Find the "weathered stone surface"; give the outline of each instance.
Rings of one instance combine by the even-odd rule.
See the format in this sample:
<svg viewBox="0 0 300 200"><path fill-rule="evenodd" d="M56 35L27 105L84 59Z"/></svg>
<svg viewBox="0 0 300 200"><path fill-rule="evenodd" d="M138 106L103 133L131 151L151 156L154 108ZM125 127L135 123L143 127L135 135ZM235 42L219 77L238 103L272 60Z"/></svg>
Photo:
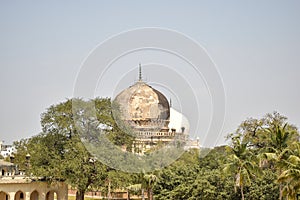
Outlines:
<svg viewBox="0 0 300 200"><path fill-rule="evenodd" d="M114 101L120 105L122 115L121 118L126 121L132 121L137 122L135 126L154 126L156 125L162 127L167 126L170 115L170 109L168 101L164 95L158 91L142 81L138 81L137 83L121 92L121 93L117 95Z"/></svg>
<svg viewBox="0 0 300 200"><path fill-rule="evenodd" d="M7 200L5 199L12 200L54 200L54 196L56 195L56 199L63 200L68 200L68 189L67 184L60 182L54 183L49 185L49 183L40 181L33 181L32 179L24 177L6 177L0 179L0 199Z"/></svg>

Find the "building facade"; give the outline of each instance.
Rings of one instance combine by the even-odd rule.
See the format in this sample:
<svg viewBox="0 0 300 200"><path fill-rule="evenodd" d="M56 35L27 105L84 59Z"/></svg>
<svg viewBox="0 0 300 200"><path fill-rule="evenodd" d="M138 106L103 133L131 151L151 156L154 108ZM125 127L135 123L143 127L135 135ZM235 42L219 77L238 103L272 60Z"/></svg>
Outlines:
<svg viewBox="0 0 300 200"><path fill-rule="evenodd" d="M15 147L12 145L7 145L2 142L4 141L0 141L0 150L1 156L5 158L10 156L14 154L13 153L15 152Z"/></svg>
<svg viewBox="0 0 300 200"><path fill-rule="evenodd" d="M45 181L39 180L40 179L35 179L21 175L18 170L18 167L12 163L0 160L0 168L1 172L0 181L0 200L59 200L68 200L68 188L66 184L62 182L58 182L50 184Z"/></svg>
<svg viewBox="0 0 300 200"><path fill-rule="evenodd" d="M175 141L185 142L188 138L188 122L183 124L183 120L176 120L177 116L171 115L175 113L183 119L183 115L171 108L168 100L161 92L153 88L142 80L141 71L141 66L139 69L139 79L135 84L120 92L114 99L114 103L118 109L115 113L118 124L124 127L124 130L129 130L129 134L133 134L135 138L132 149L134 153L143 154L160 145L163 146Z"/></svg>

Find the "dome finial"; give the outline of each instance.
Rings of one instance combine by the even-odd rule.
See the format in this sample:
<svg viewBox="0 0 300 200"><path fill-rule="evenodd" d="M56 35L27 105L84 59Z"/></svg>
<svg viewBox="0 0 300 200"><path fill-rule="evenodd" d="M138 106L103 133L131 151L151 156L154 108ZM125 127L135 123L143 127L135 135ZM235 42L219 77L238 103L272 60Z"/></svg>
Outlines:
<svg viewBox="0 0 300 200"><path fill-rule="evenodd" d="M141 63L139 63L139 81L142 81L142 74Z"/></svg>

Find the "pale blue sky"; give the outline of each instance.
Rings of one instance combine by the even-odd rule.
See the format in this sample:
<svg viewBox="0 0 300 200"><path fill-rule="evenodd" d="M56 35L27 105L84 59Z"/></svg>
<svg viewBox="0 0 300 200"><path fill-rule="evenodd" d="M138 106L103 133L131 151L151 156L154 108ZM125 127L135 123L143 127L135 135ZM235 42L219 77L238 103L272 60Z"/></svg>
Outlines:
<svg viewBox="0 0 300 200"><path fill-rule="evenodd" d="M290 122L300 127L300 95L299 88L300 61L299 57L300 47L300 1L213 1L208 1L55 1L0 1L0 86L1 96L0 103L1 107L0 118L0 138L8 143L21 138L31 136L40 132L40 114L51 105L72 97L73 89L77 74L83 61L91 50L101 42L111 36L123 31L143 27L159 27L171 29L184 33L205 47L207 51L218 67L223 80L226 91L226 117L222 134L224 135L235 130L241 121L249 117L261 117L266 113L276 110L288 117ZM224 139L217 143L222 144Z"/></svg>

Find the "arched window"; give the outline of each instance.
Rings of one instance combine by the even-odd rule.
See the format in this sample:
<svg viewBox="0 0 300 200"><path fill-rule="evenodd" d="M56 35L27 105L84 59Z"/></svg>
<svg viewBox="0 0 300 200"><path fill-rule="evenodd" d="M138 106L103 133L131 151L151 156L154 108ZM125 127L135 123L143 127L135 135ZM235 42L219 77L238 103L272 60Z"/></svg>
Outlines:
<svg viewBox="0 0 300 200"><path fill-rule="evenodd" d="M49 191L46 195L46 200L58 200L57 193L54 191Z"/></svg>
<svg viewBox="0 0 300 200"><path fill-rule="evenodd" d="M0 200L9 200L9 195L6 193L2 191L1 193L0 191Z"/></svg>
<svg viewBox="0 0 300 200"><path fill-rule="evenodd" d="M23 192L22 191L18 191L15 195L15 196L14 200L25 200L25 196Z"/></svg>
<svg viewBox="0 0 300 200"><path fill-rule="evenodd" d="M39 200L39 194L36 190L32 192L30 196L30 200Z"/></svg>

